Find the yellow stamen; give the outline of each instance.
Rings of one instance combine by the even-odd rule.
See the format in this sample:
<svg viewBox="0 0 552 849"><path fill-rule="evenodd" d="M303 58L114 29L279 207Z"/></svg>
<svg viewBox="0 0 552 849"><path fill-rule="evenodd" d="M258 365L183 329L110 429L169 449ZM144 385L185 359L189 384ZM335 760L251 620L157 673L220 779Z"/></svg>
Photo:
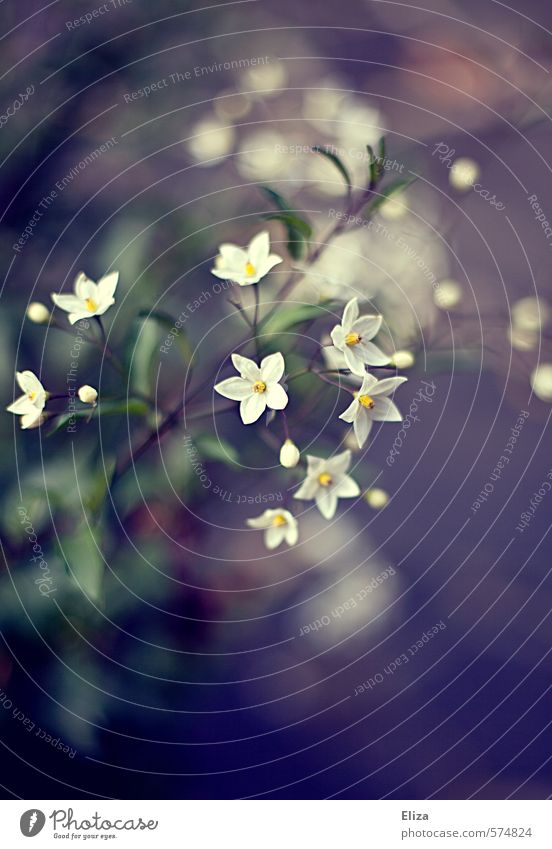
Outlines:
<svg viewBox="0 0 552 849"><path fill-rule="evenodd" d="M33 402L37 396L37 392L35 391L31 391L27 393L27 396L30 401Z"/></svg>
<svg viewBox="0 0 552 849"><path fill-rule="evenodd" d="M255 267L253 265L249 260L246 264L245 269L246 275L250 277L255 275L256 271Z"/></svg>
<svg viewBox="0 0 552 849"><path fill-rule="evenodd" d="M273 526L278 527L280 527L286 524L287 524L286 519L282 514L279 514L274 517L272 522Z"/></svg>
<svg viewBox="0 0 552 849"><path fill-rule="evenodd" d="M91 312L95 312L97 310L98 306L96 302L91 298L86 298L85 303L87 310Z"/></svg>
<svg viewBox="0 0 552 849"><path fill-rule="evenodd" d="M360 404L366 408L371 409L376 405L372 397L366 394L364 395L360 395L358 399Z"/></svg>
<svg viewBox="0 0 552 849"><path fill-rule="evenodd" d="M359 334L355 332L350 332L345 338L345 343L349 346L353 346L359 344L361 340L361 338Z"/></svg>
<svg viewBox="0 0 552 849"><path fill-rule="evenodd" d="M262 381L257 381L252 385L253 392L258 394L263 393L266 391L266 384Z"/></svg>
<svg viewBox="0 0 552 849"><path fill-rule="evenodd" d="M331 475L327 472L322 472L318 478L319 484L324 487L327 487L331 485L333 479Z"/></svg>

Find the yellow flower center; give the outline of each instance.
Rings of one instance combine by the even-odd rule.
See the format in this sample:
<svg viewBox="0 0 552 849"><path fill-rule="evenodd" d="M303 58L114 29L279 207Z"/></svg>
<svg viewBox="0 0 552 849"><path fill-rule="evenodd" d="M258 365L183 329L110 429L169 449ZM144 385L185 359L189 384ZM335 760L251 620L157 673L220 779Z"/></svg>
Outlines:
<svg viewBox="0 0 552 849"><path fill-rule="evenodd" d="M360 395L358 399L359 403L365 408L372 409L375 405L374 399L370 395L364 394L366 395Z"/></svg>
<svg viewBox="0 0 552 849"><path fill-rule="evenodd" d="M96 302L91 298L86 298L85 303L87 310L91 312L95 312L97 310L98 306Z"/></svg>
<svg viewBox="0 0 552 849"><path fill-rule="evenodd" d="M35 391L29 391L27 394L28 399L32 402L36 399L37 395L37 392Z"/></svg>
<svg viewBox="0 0 552 849"><path fill-rule="evenodd" d="M250 277L255 275L256 274L256 270L253 264L249 261L245 264L245 269L246 275Z"/></svg>
<svg viewBox="0 0 552 849"><path fill-rule="evenodd" d="M261 394L259 393L264 393L266 390L266 384L262 381L259 380L254 383L252 387L254 393Z"/></svg>
<svg viewBox="0 0 552 849"><path fill-rule="evenodd" d="M277 514L273 519L272 523L274 527L280 527L286 524L287 523L286 518L282 515L284 514Z"/></svg>
<svg viewBox="0 0 552 849"><path fill-rule="evenodd" d="M349 346L354 346L360 343L361 339L360 335L355 332L350 332L345 338L345 343Z"/></svg>
<svg viewBox="0 0 552 849"><path fill-rule="evenodd" d="M331 475L327 472L322 472L318 478L319 484L324 487L327 487L331 485L333 479Z"/></svg>

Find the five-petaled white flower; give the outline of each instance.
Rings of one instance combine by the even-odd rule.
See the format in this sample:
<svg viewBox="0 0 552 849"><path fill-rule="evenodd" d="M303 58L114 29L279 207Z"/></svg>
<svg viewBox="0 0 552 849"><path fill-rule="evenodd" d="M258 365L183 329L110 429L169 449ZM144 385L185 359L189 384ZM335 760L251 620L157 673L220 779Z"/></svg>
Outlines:
<svg viewBox="0 0 552 849"><path fill-rule="evenodd" d="M60 294L52 293L51 297L55 305L69 313L68 320L72 324L82 319L103 315L114 302L114 294L117 287L119 272L112 272L104 276L96 283L81 272L75 279L74 288L74 294Z"/></svg>
<svg viewBox="0 0 552 849"><path fill-rule="evenodd" d="M382 322L382 316L368 316L359 318L359 310L358 301L356 296L347 303L343 313L341 324L334 327L331 333L331 339L336 349L344 354L347 366L353 374L362 376L366 373L365 364L376 366L389 364L389 357L370 341L379 332Z"/></svg>
<svg viewBox="0 0 552 849"><path fill-rule="evenodd" d="M379 381L372 375L366 374L359 390L355 392L355 396L349 407L338 417L346 422L353 423L354 431L360 448L362 448L370 432L373 421L402 421L402 416L395 404L387 396L394 392L398 387L408 379L404 377L387 378Z"/></svg>
<svg viewBox="0 0 552 849"><path fill-rule="evenodd" d="M250 424L258 420L267 407L277 410L281 410L285 408L288 402L288 397L284 389L279 382L283 376L285 365L283 356L279 352L265 357L261 362L260 367L252 360L235 353L231 355L235 369L240 373L240 377L229 378L215 385L214 389L223 396L230 399L240 401L240 414L244 424Z"/></svg>
<svg viewBox="0 0 552 849"><path fill-rule="evenodd" d="M264 539L265 544L268 549L273 549L277 547L284 541L290 546L295 545L298 539L298 525L297 521L289 511L282 509L267 509L260 516L246 520L248 525L253 528L265 530Z"/></svg>
<svg viewBox="0 0 552 849"><path fill-rule="evenodd" d="M24 394L14 401L11 405L7 407L7 411L22 416L20 421L22 429L27 429L40 426L44 419L42 412L45 406L47 398L47 393L40 381L33 372L28 370L21 372L16 372L16 378L18 383Z"/></svg>
<svg viewBox="0 0 552 849"><path fill-rule="evenodd" d="M211 269L211 273L220 279L226 279L243 286L256 283L267 274L276 265L283 261L280 256L270 253L270 246L269 235L267 231L263 231L253 238L247 248L243 249L236 245L228 243L220 245L219 254L215 261L215 267Z"/></svg>
<svg viewBox="0 0 552 849"><path fill-rule="evenodd" d="M358 496L360 492L359 486L351 477L346 474L350 464L352 455L349 449L329 459L324 459L308 455L307 460L308 464L307 477L294 495L295 499L309 500L314 499L319 510L326 519L330 519L334 516L339 498L350 498Z"/></svg>

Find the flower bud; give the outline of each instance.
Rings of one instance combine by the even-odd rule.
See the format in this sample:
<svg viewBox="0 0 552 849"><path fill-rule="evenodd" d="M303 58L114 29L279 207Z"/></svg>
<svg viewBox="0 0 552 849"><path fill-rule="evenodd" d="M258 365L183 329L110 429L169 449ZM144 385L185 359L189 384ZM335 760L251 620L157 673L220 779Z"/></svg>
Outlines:
<svg viewBox="0 0 552 849"><path fill-rule="evenodd" d="M387 492L380 488L373 488L368 490L367 490L364 497L368 505L374 509L380 509L386 506L389 500L389 496Z"/></svg>
<svg viewBox="0 0 552 849"><path fill-rule="evenodd" d="M414 364L415 360L414 356L411 351L405 350L399 350L394 353L390 361L392 365L399 369L406 369L411 368Z"/></svg>
<svg viewBox="0 0 552 849"><path fill-rule="evenodd" d="M293 468L298 464L300 457L300 451L292 440L288 438L286 439L281 448L279 457L281 465L287 468Z"/></svg>
<svg viewBox="0 0 552 849"><path fill-rule="evenodd" d="M38 324L46 323L50 317L50 312L46 306L39 302L33 302L29 304L26 312L27 318L31 321Z"/></svg>
<svg viewBox="0 0 552 849"><path fill-rule="evenodd" d="M98 394L97 390L92 387L88 385L82 385L78 390L78 396L81 401L86 404L96 405Z"/></svg>

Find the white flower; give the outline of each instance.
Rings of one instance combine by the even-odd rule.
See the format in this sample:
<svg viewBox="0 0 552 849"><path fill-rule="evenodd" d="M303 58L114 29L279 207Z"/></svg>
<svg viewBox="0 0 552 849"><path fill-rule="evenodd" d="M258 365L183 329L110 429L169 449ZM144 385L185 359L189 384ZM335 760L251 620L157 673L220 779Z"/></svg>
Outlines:
<svg viewBox="0 0 552 849"><path fill-rule="evenodd" d="M389 357L370 341L380 331L382 316L370 316L359 318L358 298L354 297L347 304L343 313L341 324L335 326L331 333L331 338L335 348L343 353L348 367L355 375L365 375L365 364L376 366L389 364Z"/></svg>
<svg viewBox="0 0 552 849"><path fill-rule="evenodd" d="M298 448L290 438L286 439L281 448L279 457L281 465L286 468L292 468L296 466L300 459L300 452Z"/></svg>
<svg viewBox="0 0 552 849"><path fill-rule="evenodd" d="M348 408L338 417L349 423L353 423L355 434L360 448L363 446L370 432L373 421L402 421L402 416L395 404L387 396L394 392L396 388L408 379L401 377L387 378L379 381L372 375L366 374L361 386Z"/></svg>
<svg viewBox="0 0 552 849"><path fill-rule="evenodd" d="M50 319L50 312L46 306L39 302L33 302L29 304L26 313L28 319L34 323L40 324L45 323Z"/></svg>
<svg viewBox="0 0 552 849"><path fill-rule="evenodd" d="M82 385L78 390L78 396L81 401L86 404L96 405L98 394L97 390L89 385Z"/></svg>
<svg viewBox="0 0 552 849"><path fill-rule="evenodd" d="M268 549L273 549L277 547L284 541L291 546L297 542L298 536L298 525L297 521L289 511L282 509L267 509L260 516L246 520L248 525L253 528L265 530L264 540L265 544Z"/></svg>
<svg viewBox="0 0 552 849"><path fill-rule="evenodd" d="M229 378L215 385L214 389L223 396L230 399L240 401L240 414L244 424L250 424L258 420L267 407L277 410L284 409L288 402L288 397L284 389L279 382L283 376L285 365L283 355L278 352L264 358L261 362L260 367L252 360L237 354L232 354L232 361L236 369L240 373L240 377Z"/></svg>
<svg viewBox="0 0 552 849"><path fill-rule="evenodd" d="M47 393L40 381L32 371L25 371L23 372L16 372L16 378L18 383L24 394L14 401L11 405L7 407L7 411L21 416L21 427L24 429L40 426L44 420L42 413L46 403L47 397Z"/></svg>
<svg viewBox="0 0 552 849"><path fill-rule="evenodd" d="M69 313L69 322L73 324L81 319L103 315L115 301L113 296L118 282L119 272L111 272L103 277L96 283L81 272L76 278L74 286L74 294L60 294L52 293L51 297L55 305Z"/></svg>
<svg viewBox="0 0 552 849"><path fill-rule="evenodd" d="M314 499L319 510L326 519L330 519L334 516L337 506L338 498L351 498L360 495L359 485L350 477L346 473L349 467L352 455L350 449L327 460L308 455L307 459L308 465L307 476L299 489L294 495L295 499L309 500Z"/></svg>
<svg viewBox="0 0 552 849"><path fill-rule="evenodd" d="M229 280L242 286L249 285L256 283L263 277L276 265L284 261L278 255L270 253L269 235L267 231L263 231L253 238L246 249L229 243L222 244L219 248L219 254L215 262L215 266L210 273L221 279Z"/></svg>

